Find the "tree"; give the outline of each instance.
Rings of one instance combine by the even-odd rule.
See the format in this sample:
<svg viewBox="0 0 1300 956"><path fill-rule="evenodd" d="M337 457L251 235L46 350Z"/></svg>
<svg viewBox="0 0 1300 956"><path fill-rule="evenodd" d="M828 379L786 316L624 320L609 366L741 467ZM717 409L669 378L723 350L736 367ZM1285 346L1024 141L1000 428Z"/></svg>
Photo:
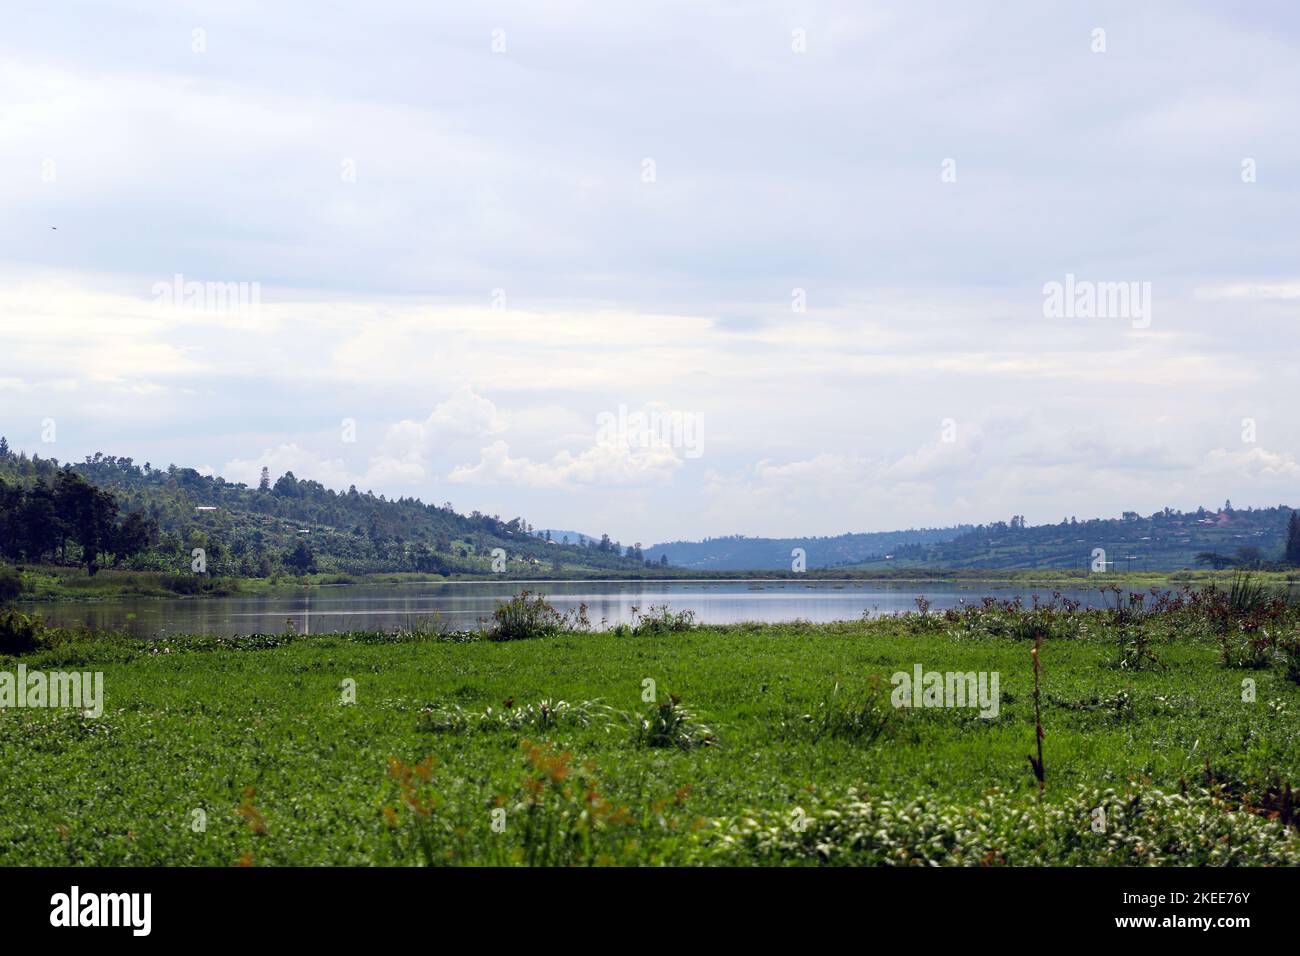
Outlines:
<svg viewBox="0 0 1300 956"><path fill-rule="evenodd" d="M1292 511L1289 520L1285 556L1286 563L1295 566L1300 566L1300 512Z"/></svg>
<svg viewBox="0 0 1300 956"><path fill-rule="evenodd" d="M81 549L81 560L87 568L89 575L94 576L99 569L98 560L101 552L111 552L116 529L117 502L110 493L97 489L79 475L66 469L58 473L55 490L55 509L65 531Z"/></svg>
<svg viewBox="0 0 1300 956"><path fill-rule="evenodd" d="M7 565L0 564L0 605L17 599L23 591L22 579L17 570Z"/></svg>
<svg viewBox="0 0 1300 956"><path fill-rule="evenodd" d="M314 555L305 542L299 540L294 549L285 556L284 561L285 565L300 575L315 572L316 566Z"/></svg>
<svg viewBox="0 0 1300 956"><path fill-rule="evenodd" d="M1198 565L1203 566L1209 566L1216 570L1220 570L1229 566L1233 563L1231 558L1220 555L1216 552L1207 551L1203 551L1195 554L1195 560Z"/></svg>
<svg viewBox="0 0 1300 956"><path fill-rule="evenodd" d="M376 557L382 558L386 549L386 539L379 515L377 511L372 511L369 516L368 536Z"/></svg>
<svg viewBox="0 0 1300 956"><path fill-rule="evenodd" d="M420 542L413 546L410 552L412 566L415 571L426 573L435 573L446 576L450 573L450 569L443 558L430 550L426 544Z"/></svg>
<svg viewBox="0 0 1300 956"><path fill-rule="evenodd" d="M41 561L48 554L63 548L68 535L68 530L59 516L53 491L44 484L36 486L24 496L20 491L13 519L15 527L12 557L24 555L30 560Z"/></svg>
<svg viewBox="0 0 1300 956"><path fill-rule="evenodd" d="M262 466L258 488L261 493L270 490L270 474L268 466Z"/></svg>
<svg viewBox="0 0 1300 956"><path fill-rule="evenodd" d="M156 542L158 531L157 522L140 512L136 511L128 514L114 534L110 550L117 560L128 559L149 549Z"/></svg>
<svg viewBox="0 0 1300 956"><path fill-rule="evenodd" d="M1244 546L1237 548L1234 556L1236 564L1241 567L1254 569L1259 567L1262 563L1263 557L1261 549L1255 546Z"/></svg>

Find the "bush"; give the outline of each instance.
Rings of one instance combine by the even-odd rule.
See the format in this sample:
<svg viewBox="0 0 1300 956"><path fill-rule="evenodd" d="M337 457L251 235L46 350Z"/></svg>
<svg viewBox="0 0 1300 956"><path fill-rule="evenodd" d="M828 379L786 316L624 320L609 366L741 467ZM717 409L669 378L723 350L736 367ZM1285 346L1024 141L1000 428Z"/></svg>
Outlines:
<svg viewBox="0 0 1300 956"><path fill-rule="evenodd" d="M33 652L44 647L44 628L39 617L20 613L15 610L0 611L0 654L14 655Z"/></svg>
<svg viewBox="0 0 1300 956"><path fill-rule="evenodd" d="M654 748L675 748L685 750L714 745L717 737L710 728L699 720L694 712L681 705L680 697L671 694L665 702L652 704L647 713L628 715L633 726L635 743L639 746Z"/></svg>
<svg viewBox="0 0 1300 956"><path fill-rule="evenodd" d="M524 591L497 606L493 612L493 625L488 634L489 639L496 641L505 641L552 636L566 629L584 629L589 626L585 605L568 614L561 613L547 602L544 595Z"/></svg>
<svg viewBox="0 0 1300 956"><path fill-rule="evenodd" d="M631 634L638 636L649 634L671 633L688 631L695 626L695 615L693 611L672 612L668 605L650 605L644 615L638 607L632 607L633 621Z"/></svg>
<svg viewBox="0 0 1300 956"><path fill-rule="evenodd" d="M171 592L183 596L192 596L201 594L222 595L233 593L237 588L230 579L197 574L164 574L159 579L160 586Z"/></svg>
<svg viewBox="0 0 1300 956"><path fill-rule="evenodd" d="M6 603L15 600L20 596L24 589L21 576L16 569L8 565L0 564L0 603Z"/></svg>

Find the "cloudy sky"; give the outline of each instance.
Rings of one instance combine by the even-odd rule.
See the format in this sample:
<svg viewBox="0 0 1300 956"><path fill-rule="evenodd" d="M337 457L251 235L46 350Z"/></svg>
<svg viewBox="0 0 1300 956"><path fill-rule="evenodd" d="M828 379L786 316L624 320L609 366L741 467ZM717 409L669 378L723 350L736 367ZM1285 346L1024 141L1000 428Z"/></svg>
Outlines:
<svg viewBox="0 0 1300 956"><path fill-rule="evenodd" d="M1031 523L1173 506L1300 504L1300 19L1290 4L961 2L385 2L8 2L0 48L0 433L23 450L70 460L98 450L255 481L262 466L324 481L642 542L725 534L826 534L1026 517ZM1128 307L1047 313L1045 287L1136 282Z"/></svg>

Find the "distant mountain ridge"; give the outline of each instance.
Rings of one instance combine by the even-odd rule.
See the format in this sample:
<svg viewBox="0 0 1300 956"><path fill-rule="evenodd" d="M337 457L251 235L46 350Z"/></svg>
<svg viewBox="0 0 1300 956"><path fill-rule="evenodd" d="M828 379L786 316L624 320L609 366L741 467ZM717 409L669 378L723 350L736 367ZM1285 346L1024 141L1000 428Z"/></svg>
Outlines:
<svg viewBox="0 0 1300 956"><path fill-rule="evenodd" d="M1126 511L1120 518L1064 519L1060 523L1028 526L1022 517L978 527L950 540L926 545L906 545L898 548L890 561L864 562L860 567L924 567L1008 569L1089 569L1098 561L1105 561L1108 570L1179 570L1202 566L1232 566L1251 568L1283 562L1292 508L1284 504L1265 508L1234 509L1229 501L1220 509L1199 508L1185 512L1168 507L1148 516Z"/></svg>
<svg viewBox="0 0 1300 956"><path fill-rule="evenodd" d="M1178 570L1202 566L1259 567L1282 562L1292 510L1289 506L1234 509L1229 502L1216 511L1201 507L1187 513L1169 507L1148 516L1126 511L1120 518L1064 519L1061 523L1028 526L1021 515L992 524L807 538L753 538L737 536L656 544L644 553L652 562L666 554L671 565L697 570L790 570L793 548L805 550L807 569L884 570L903 568L932 569L1089 569L1100 559L1109 570Z"/></svg>
<svg viewBox="0 0 1300 956"><path fill-rule="evenodd" d="M749 537L741 535L705 539L701 541L677 541L657 544L645 550L646 558L655 563L665 554L670 565L693 570L791 570L793 549L800 548L804 551L807 569L811 570L849 565L888 555L903 545L932 545L951 540L972 529L973 524L949 528L931 529L914 529L886 532L849 533L837 536L790 538Z"/></svg>

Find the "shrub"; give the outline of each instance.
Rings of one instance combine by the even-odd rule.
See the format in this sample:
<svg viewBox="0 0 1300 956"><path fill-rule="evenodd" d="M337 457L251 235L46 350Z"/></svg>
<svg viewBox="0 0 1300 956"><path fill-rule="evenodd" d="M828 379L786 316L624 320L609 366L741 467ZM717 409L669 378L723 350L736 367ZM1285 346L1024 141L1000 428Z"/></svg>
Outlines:
<svg viewBox="0 0 1300 956"><path fill-rule="evenodd" d="M631 631L633 635L639 636L643 635L682 632L692 629L695 625L695 615L693 611L672 612L668 605L650 605L644 615L638 607L632 607L633 620Z"/></svg>
<svg viewBox="0 0 1300 956"><path fill-rule="evenodd" d="M20 596L24 589L22 578L16 569L8 565L0 564L0 603L5 603L15 600Z"/></svg>
<svg viewBox="0 0 1300 956"><path fill-rule="evenodd" d="M505 641L552 636L566 629L585 629L589 626L584 605L569 613L561 613L547 602L544 595L524 591L504 602L498 604L493 613L492 626L487 636L492 640Z"/></svg>
<svg viewBox="0 0 1300 956"><path fill-rule="evenodd" d="M45 630L39 616L27 615L11 610L0 610L0 654L9 654L14 655L28 653L41 649L45 643Z"/></svg>
<svg viewBox="0 0 1300 956"><path fill-rule="evenodd" d="M678 695L671 695L665 702L652 704L646 713L628 715L634 729L634 741L639 746L655 748L675 747L684 751L716 744L716 736L710 728L699 720L695 713L682 705Z"/></svg>
<svg viewBox="0 0 1300 956"><path fill-rule="evenodd" d="M184 596L190 596L202 594L223 595L232 593L238 588L232 579L188 573L180 574L164 574L158 578L160 586L173 593Z"/></svg>

